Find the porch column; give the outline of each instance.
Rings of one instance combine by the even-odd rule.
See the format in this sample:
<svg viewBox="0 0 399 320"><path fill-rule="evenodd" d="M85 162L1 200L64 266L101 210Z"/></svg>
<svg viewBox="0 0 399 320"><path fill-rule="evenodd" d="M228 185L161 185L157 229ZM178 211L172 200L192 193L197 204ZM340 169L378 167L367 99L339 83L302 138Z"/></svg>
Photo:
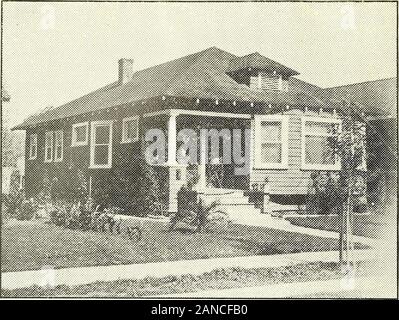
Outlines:
<svg viewBox="0 0 399 320"><path fill-rule="evenodd" d="M167 164L170 165L175 165L177 164L176 157L176 141L177 137L176 128L176 119L177 113L171 111L168 121L168 157Z"/></svg>
<svg viewBox="0 0 399 320"><path fill-rule="evenodd" d="M206 187L206 163L207 139L207 135L201 133L200 138L200 162L198 168L199 179L198 181L197 188L200 190L204 190Z"/></svg>

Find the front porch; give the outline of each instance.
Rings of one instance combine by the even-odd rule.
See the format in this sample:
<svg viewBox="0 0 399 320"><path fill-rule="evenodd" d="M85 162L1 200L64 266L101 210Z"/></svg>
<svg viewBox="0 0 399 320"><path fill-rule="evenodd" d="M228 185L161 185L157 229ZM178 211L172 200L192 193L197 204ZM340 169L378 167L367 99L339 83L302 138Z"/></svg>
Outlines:
<svg viewBox="0 0 399 320"><path fill-rule="evenodd" d="M214 129L219 130L241 130L241 147L245 154L245 143L249 144L248 155L243 154L250 159L250 141L245 141L245 129L251 130L251 115L244 114L221 113L205 111L174 109L170 109L152 113L144 114L144 118L157 118L165 123L166 139L166 161L163 165L168 171L169 180L168 184L169 194L168 212L177 212L177 193L182 186L186 184L190 185L201 194L212 194L214 190L219 190L221 194L237 191L236 196L244 190L249 190L250 185L249 172L239 175L235 174L235 165L232 158L233 146L231 139L226 148L222 140L223 136L217 136L221 156L209 153L211 141L209 136L204 136L202 130L209 130ZM184 134L185 129L195 134L198 139L194 142L196 158L187 160L188 154L182 154ZM230 162L224 161L225 154ZM245 203L245 199L237 200ZM230 156L226 155L229 151Z"/></svg>

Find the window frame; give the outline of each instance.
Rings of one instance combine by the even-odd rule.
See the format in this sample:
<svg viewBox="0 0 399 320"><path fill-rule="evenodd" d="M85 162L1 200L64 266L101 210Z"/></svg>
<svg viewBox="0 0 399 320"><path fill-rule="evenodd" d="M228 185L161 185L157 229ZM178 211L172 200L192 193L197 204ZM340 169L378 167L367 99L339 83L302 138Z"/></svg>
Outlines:
<svg viewBox="0 0 399 320"><path fill-rule="evenodd" d="M319 134L321 133L316 134L313 132L306 130L306 122L326 123L337 124L338 126L338 133L342 127L342 119L337 118L317 117L304 116L301 120L301 169L306 170L318 170L337 171L341 169L341 162L338 155L335 153L335 164L312 164L306 163L306 136L318 136L329 137L333 134Z"/></svg>
<svg viewBox="0 0 399 320"><path fill-rule="evenodd" d="M29 155L28 160L35 160L37 159L38 143L38 135L36 134L30 134L29 137ZM34 156L32 156L32 146L34 146L34 150L35 150ZM32 138L34 138L35 143L33 145L32 142Z"/></svg>
<svg viewBox="0 0 399 320"><path fill-rule="evenodd" d="M289 115L254 115L254 131L255 129L254 138L254 169L288 169L288 151L289 121L290 118ZM261 127L262 122L281 122L281 141L279 142L281 144L281 163L266 163L261 161L261 144L265 141L260 137ZM269 140L265 142L272 143L279 143L276 141Z"/></svg>
<svg viewBox="0 0 399 320"><path fill-rule="evenodd" d="M131 116L133 117L129 117L123 118L122 123L122 135L121 144L136 142L139 140L139 116ZM125 127L126 123L133 120L137 120L136 137L135 139L126 139L126 135L125 135L127 127Z"/></svg>
<svg viewBox="0 0 399 320"><path fill-rule="evenodd" d="M54 141L54 131L47 131L45 132L44 155L44 162L47 163L53 162ZM51 158L49 160L48 157L48 138L51 137L50 150L51 148L50 154Z"/></svg>
<svg viewBox="0 0 399 320"><path fill-rule="evenodd" d="M95 121L91 122L90 155L90 168L95 169L107 169L112 168L112 162L113 130L113 120L98 120L100 121ZM95 147L98 145L106 145L104 144L95 144L95 134L96 132L95 127L102 126L106 126L106 125L110 127L109 133L108 154L108 163L104 165L96 165L94 162L95 151Z"/></svg>
<svg viewBox="0 0 399 320"><path fill-rule="evenodd" d="M64 149L63 146L64 142L63 137L63 130L56 130L58 131L54 131L54 162L62 162L63 160L63 153ZM59 134L60 140L61 152L60 157L57 157L57 146L58 146L57 142L57 137Z"/></svg>
<svg viewBox="0 0 399 320"><path fill-rule="evenodd" d="M87 122L82 122L80 123L76 123L72 125L72 140L71 145L72 147L83 146L88 145L88 133L89 123ZM86 132L85 133L85 141L76 141L77 136L75 130L75 129L79 127L85 127Z"/></svg>

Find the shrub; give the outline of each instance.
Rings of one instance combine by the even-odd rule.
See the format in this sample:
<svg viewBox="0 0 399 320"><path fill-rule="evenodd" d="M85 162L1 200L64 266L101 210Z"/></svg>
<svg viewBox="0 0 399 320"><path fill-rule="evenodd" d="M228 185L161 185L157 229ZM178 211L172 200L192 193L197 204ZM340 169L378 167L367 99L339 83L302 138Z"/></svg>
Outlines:
<svg viewBox="0 0 399 320"><path fill-rule="evenodd" d="M19 220L31 220L34 216L37 209L37 205L32 201L27 200L23 200L20 207L17 212L16 218Z"/></svg>
<svg viewBox="0 0 399 320"><path fill-rule="evenodd" d="M222 224L228 221L228 215L223 211L217 209L220 204L216 201L207 204L202 198L197 199L197 192L192 190L188 186L183 186L178 193L178 212L171 218L170 225L170 230L176 229L176 227L180 222L186 225L185 229L194 230L197 232L201 232L207 229L212 225Z"/></svg>
<svg viewBox="0 0 399 320"><path fill-rule="evenodd" d="M3 195L2 199L3 197L4 204L6 208L8 217L12 218L16 216L18 210L21 206L22 203L24 199L24 194L23 190L18 190L16 191L11 193L7 195Z"/></svg>

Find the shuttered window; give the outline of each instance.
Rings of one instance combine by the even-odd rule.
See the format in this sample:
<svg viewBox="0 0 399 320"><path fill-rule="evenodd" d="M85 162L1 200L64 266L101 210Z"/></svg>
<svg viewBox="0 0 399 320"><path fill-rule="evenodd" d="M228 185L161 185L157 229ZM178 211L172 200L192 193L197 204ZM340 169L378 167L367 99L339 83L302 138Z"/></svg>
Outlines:
<svg viewBox="0 0 399 320"><path fill-rule="evenodd" d="M250 78L250 87L254 89L270 90L275 91L288 91L288 81L283 79L281 75L275 74L263 73L265 72L259 72L258 76Z"/></svg>

